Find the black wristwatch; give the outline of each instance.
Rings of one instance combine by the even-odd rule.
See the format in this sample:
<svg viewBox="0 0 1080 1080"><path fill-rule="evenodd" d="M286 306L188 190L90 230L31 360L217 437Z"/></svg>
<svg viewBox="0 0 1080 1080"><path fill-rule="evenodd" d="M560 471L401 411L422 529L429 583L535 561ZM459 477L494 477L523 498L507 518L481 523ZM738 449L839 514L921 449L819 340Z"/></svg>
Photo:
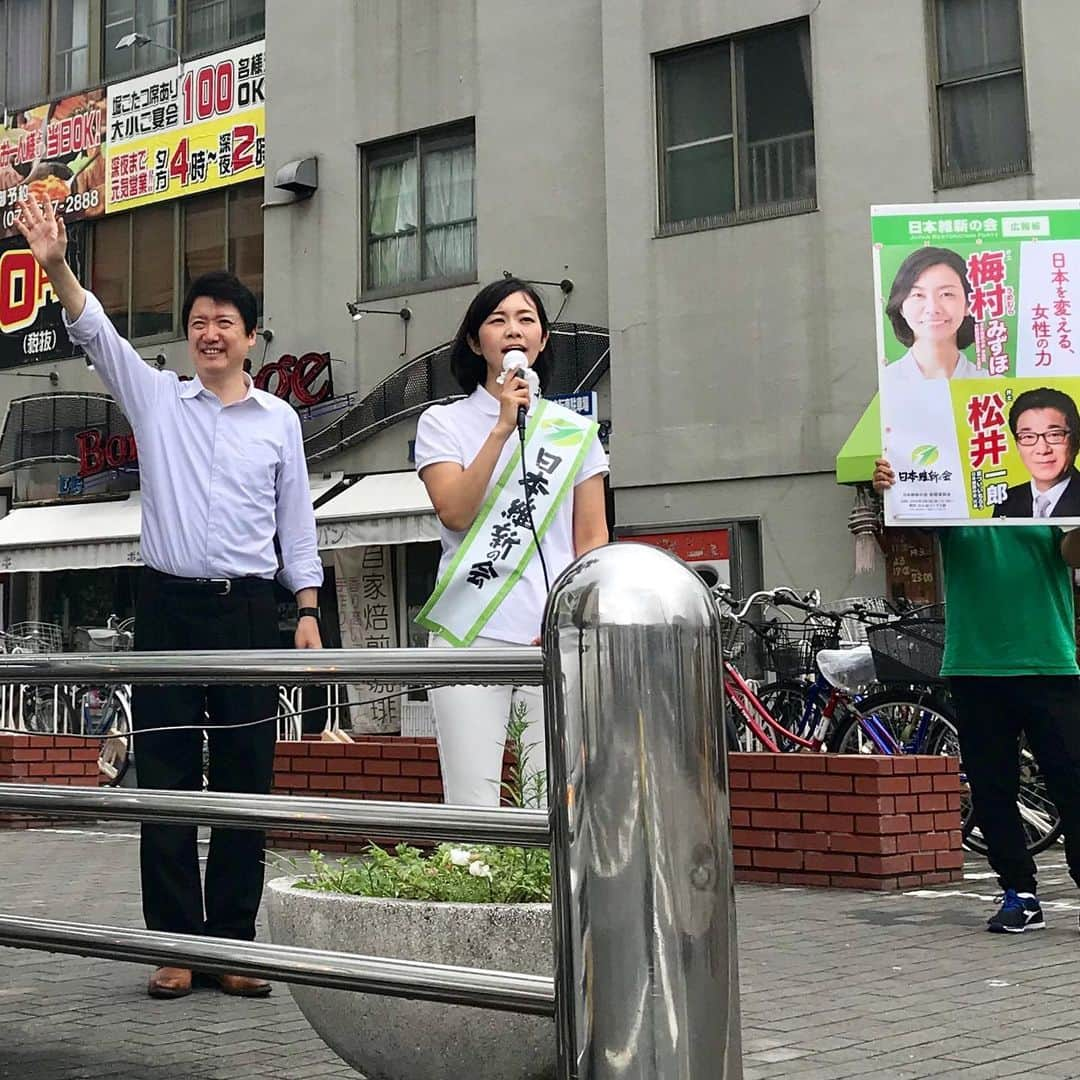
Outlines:
<svg viewBox="0 0 1080 1080"><path fill-rule="evenodd" d="M319 607L299 607L297 610L297 618L310 617L314 618L317 622L321 621L321 612Z"/></svg>

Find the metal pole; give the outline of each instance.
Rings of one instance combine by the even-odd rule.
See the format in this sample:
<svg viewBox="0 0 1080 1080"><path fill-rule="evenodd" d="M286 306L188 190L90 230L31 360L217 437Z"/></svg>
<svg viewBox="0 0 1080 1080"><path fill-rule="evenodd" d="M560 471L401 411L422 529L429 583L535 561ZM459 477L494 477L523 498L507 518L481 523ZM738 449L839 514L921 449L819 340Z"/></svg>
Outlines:
<svg viewBox="0 0 1080 1080"><path fill-rule="evenodd" d="M192 824L262 830L267 829L306 830L365 837L372 836L541 847L549 843L548 813L538 810L441 805L275 795L255 795L220 792L178 792L147 789L59 787L55 785L0 784L0 809L44 816L147 821L174 824Z"/></svg>
<svg viewBox="0 0 1080 1080"><path fill-rule="evenodd" d="M558 1044L560 1080L742 1080L732 849L724 749L718 613L710 593L700 579L675 558L650 546L622 542L592 551L567 570L551 591L544 622L552 802Z"/></svg>
<svg viewBox="0 0 1080 1080"><path fill-rule="evenodd" d="M0 682L27 684L56 683L206 685L217 684L309 684L339 682L407 683L449 685L463 683L505 685L540 685L543 681L543 664L540 649L530 647L440 650L423 648L291 650L237 650L92 654L12 654L0 656Z"/></svg>
<svg viewBox="0 0 1080 1080"><path fill-rule="evenodd" d="M546 1016L554 1014L553 980L541 976L475 969L243 941L124 928L74 924L53 920L0 915L0 945L119 960L180 966L210 973L237 973L295 983Z"/></svg>

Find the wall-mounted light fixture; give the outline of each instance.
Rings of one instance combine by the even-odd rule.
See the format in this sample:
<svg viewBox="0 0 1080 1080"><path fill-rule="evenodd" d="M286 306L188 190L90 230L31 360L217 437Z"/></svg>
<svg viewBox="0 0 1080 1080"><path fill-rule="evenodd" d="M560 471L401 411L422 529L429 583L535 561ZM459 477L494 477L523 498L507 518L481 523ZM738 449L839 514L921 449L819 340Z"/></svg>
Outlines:
<svg viewBox="0 0 1080 1080"><path fill-rule="evenodd" d="M57 371L52 371L48 373L24 372L13 372L18 377L27 377L43 379L47 379L53 387L59 385L59 377Z"/></svg>
<svg viewBox="0 0 1080 1080"><path fill-rule="evenodd" d="M412 311L407 307L403 307L397 310L389 310L364 307L357 301L346 302L347 311L354 322L359 322L366 314L389 315L398 317L403 325L403 348L398 357L406 357L407 349L408 326L412 316Z"/></svg>
<svg viewBox="0 0 1080 1080"><path fill-rule="evenodd" d="M182 68L182 60L180 52L175 48L156 41L144 34L133 32L120 37L114 46L114 50L125 50L131 48L139 48L145 46L152 46L168 52L175 57L178 75Z"/></svg>
<svg viewBox="0 0 1080 1080"><path fill-rule="evenodd" d="M547 281L538 279L520 278L529 284L550 286L559 288L564 295L568 296L575 289L575 284L573 280L568 278L564 278L559 281ZM502 272L504 278L509 278L517 276L510 271L504 269Z"/></svg>

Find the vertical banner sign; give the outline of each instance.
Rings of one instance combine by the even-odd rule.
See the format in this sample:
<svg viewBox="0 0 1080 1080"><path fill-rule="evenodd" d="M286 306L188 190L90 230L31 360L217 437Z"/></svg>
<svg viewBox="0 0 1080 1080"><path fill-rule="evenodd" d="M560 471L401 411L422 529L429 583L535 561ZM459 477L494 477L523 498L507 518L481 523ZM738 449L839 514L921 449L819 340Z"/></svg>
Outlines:
<svg viewBox="0 0 1080 1080"><path fill-rule="evenodd" d="M108 145L105 195L108 213L216 189L263 176L265 167L264 41L259 41L175 67L108 86Z"/></svg>
<svg viewBox="0 0 1080 1080"><path fill-rule="evenodd" d="M398 645L393 588L391 551L388 546L369 546L360 548L336 550L333 554L342 647L347 648L394 648ZM350 705L354 732L369 733L395 733L400 731L399 698L394 697L369 705ZM362 702L392 694L401 688L391 684L357 684L348 686L350 702Z"/></svg>
<svg viewBox="0 0 1080 1080"><path fill-rule="evenodd" d="M884 451L898 478L885 500L888 524L1021 524L1049 517L1059 524L1080 524L1080 475L1075 466L1080 440L1080 200L881 206L871 207L878 371Z"/></svg>
<svg viewBox="0 0 1080 1080"><path fill-rule="evenodd" d="M106 95L104 89L95 89L23 111L7 114L0 124L0 237L18 236L15 226L18 200L33 197L41 204L48 198L68 222L99 216L105 212L104 182L105 178L104 154Z"/></svg>

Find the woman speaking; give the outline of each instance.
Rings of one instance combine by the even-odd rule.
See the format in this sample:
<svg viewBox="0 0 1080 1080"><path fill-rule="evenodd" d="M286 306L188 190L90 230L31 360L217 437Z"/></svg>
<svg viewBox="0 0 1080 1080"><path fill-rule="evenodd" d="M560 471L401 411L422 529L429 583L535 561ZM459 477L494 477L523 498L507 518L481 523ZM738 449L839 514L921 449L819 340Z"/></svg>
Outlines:
<svg viewBox="0 0 1080 1080"><path fill-rule="evenodd" d="M550 361L548 318L541 297L527 282L507 277L484 287L470 303L450 351L451 370L467 397L447 405L433 405L419 418L415 448L416 466L439 518L442 550L436 589L416 620L431 632L432 647L522 647L536 642L550 583L577 557L608 541L603 479L608 467L594 422L542 398L529 387L545 387ZM531 774L546 769L542 694L539 687L450 686L431 690L446 803L498 806L507 725L512 713L525 719L524 745Z"/></svg>

